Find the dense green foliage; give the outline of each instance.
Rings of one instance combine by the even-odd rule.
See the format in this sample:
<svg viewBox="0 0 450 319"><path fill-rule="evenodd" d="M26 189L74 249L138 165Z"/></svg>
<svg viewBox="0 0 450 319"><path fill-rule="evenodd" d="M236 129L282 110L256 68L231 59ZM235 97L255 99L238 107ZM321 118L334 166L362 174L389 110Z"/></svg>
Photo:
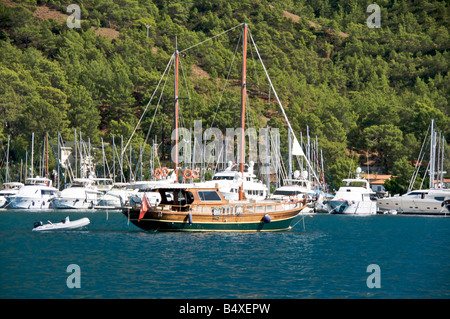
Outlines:
<svg viewBox="0 0 450 319"><path fill-rule="evenodd" d="M227 0L206 1L202 0L133 0L81 1L81 29L69 29L64 20L39 18L32 15L40 6L46 5L63 13L72 1L56 0L23 0L12 6L10 1L0 2L0 142L4 151L7 134L11 135L13 152L10 159L17 164L30 146L31 133L35 132L36 140L41 141L47 131L55 140L58 130L65 140L72 140L74 128L99 145L101 137L108 142L121 135L127 140L149 100L175 48L175 36L181 50L241 23L247 23L295 132L306 134L307 125L311 136L317 136L330 173L336 186L346 176L355 153L360 154L363 163L368 152L385 173L395 174L407 181L413 168L408 162L415 162L431 118L450 141L449 71L450 55L450 6L444 1L377 1L381 8L381 28L368 28L366 7L374 1ZM234 62L227 85L223 90L240 32L238 28L232 31L185 52L182 58L184 77L180 83L181 96L192 98L181 102L182 124L188 128L198 118L221 129L239 126L240 91L240 63ZM268 103L269 86L254 50L248 47L248 91L251 98L248 122L256 127L279 127L286 142L285 123L277 103ZM169 77L159 110L148 136L155 136L170 149L170 135L173 118L173 78ZM145 140L158 99L154 99L132 143L135 150ZM121 35L113 39L96 34L99 28L114 28ZM145 24L151 24L148 39ZM239 49L235 61L240 61L242 55ZM198 76L199 69L207 75Z"/></svg>

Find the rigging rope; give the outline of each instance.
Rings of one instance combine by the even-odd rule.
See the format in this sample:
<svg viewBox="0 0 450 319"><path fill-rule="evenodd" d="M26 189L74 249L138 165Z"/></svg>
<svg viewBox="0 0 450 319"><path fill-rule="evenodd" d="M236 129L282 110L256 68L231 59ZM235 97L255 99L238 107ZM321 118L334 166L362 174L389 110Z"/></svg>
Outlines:
<svg viewBox="0 0 450 319"><path fill-rule="evenodd" d="M296 138L295 132L294 132L292 128L279 98L270 78L266 68L259 53L258 49L250 32L248 29L248 33L250 38L252 42L258 57L269 82L270 86L271 87L280 107L281 110L286 120L288 127L291 131L295 138ZM311 169L317 181L320 183L320 181L316 174L312 168L310 161L305 157L305 159L307 163Z"/></svg>
<svg viewBox="0 0 450 319"><path fill-rule="evenodd" d="M168 73L167 75L162 88L161 93L156 106L152 120L148 130L146 138L144 142L144 148L147 143L151 130L153 125L157 110L158 110L162 97L164 91L169 75ZM172 58L170 62L169 60L169 64L168 66L170 67L173 61L173 59ZM163 76L162 75L161 80L164 76L164 73Z"/></svg>
<svg viewBox="0 0 450 319"><path fill-rule="evenodd" d="M175 55L175 52L171 57L153 93L142 114L137 124L134 129L125 146L123 150L121 150L121 155L123 156L133 137L142 120L146 113L149 106L155 95L157 90L160 86L161 82L174 59ZM183 50L179 51L179 54L189 50L201 44L213 39L222 35L243 25L245 23L241 23L241 24L235 26L220 33L209 38L194 45ZM189 97L190 97L189 91L188 93ZM147 136L146 141L148 138Z"/></svg>
<svg viewBox="0 0 450 319"><path fill-rule="evenodd" d="M241 24L235 26L229 29L218 34L207 39L196 44L181 51L178 52L181 53L182 53L191 49L197 46L215 38L232 30L238 27L243 25L245 23L241 23Z"/></svg>
<svg viewBox="0 0 450 319"><path fill-rule="evenodd" d="M121 150L123 156L130 142L141 122L146 113L147 110L153 98L156 93L157 89L158 89L165 74L169 68L169 66L174 58L174 54L173 53L161 78L160 79L155 89L140 118L132 133L125 146L123 150Z"/></svg>

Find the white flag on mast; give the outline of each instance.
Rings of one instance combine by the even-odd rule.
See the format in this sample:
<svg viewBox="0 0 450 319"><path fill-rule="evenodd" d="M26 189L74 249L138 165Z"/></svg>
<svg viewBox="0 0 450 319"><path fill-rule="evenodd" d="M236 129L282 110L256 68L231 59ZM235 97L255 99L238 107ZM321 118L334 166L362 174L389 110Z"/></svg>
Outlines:
<svg viewBox="0 0 450 319"><path fill-rule="evenodd" d="M295 155L305 156L305 155L296 137L294 135L294 138L292 150L292 154Z"/></svg>

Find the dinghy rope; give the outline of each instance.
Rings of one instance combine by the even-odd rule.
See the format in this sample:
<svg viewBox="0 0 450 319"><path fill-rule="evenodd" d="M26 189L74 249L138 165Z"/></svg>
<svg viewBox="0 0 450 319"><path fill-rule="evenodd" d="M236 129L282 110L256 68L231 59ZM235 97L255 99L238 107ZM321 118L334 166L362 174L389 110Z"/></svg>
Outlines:
<svg viewBox="0 0 450 319"><path fill-rule="evenodd" d="M292 229L301 221L303 221L303 230L305 230L305 225L304 221L306 214L300 213L302 214L302 218L298 220L295 224L291 226L291 230Z"/></svg>

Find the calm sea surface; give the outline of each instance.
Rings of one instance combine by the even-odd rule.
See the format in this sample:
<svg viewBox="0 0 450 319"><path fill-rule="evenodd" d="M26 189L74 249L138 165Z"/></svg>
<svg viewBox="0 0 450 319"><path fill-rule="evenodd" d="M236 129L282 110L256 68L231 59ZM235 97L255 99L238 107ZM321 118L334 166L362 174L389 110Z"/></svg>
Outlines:
<svg viewBox="0 0 450 319"><path fill-rule="evenodd" d="M130 223L122 213L101 211L69 211L31 212L4 210L0 213L0 298L252 298L450 298L450 218L432 217L378 215L367 217L328 215L306 215L304 227L301 221L290 232L266 233L145 233ZM46 233L32 232L33 223L40 220L57 222L68 215L73 220L87 216L92 222L85 230ZM66 283L71 273L66 270L71 263L80 266L81 287L70 289ZM367 279L372 273L366 269L371 263L379 266L381 288L368 288Z"/></svg>

